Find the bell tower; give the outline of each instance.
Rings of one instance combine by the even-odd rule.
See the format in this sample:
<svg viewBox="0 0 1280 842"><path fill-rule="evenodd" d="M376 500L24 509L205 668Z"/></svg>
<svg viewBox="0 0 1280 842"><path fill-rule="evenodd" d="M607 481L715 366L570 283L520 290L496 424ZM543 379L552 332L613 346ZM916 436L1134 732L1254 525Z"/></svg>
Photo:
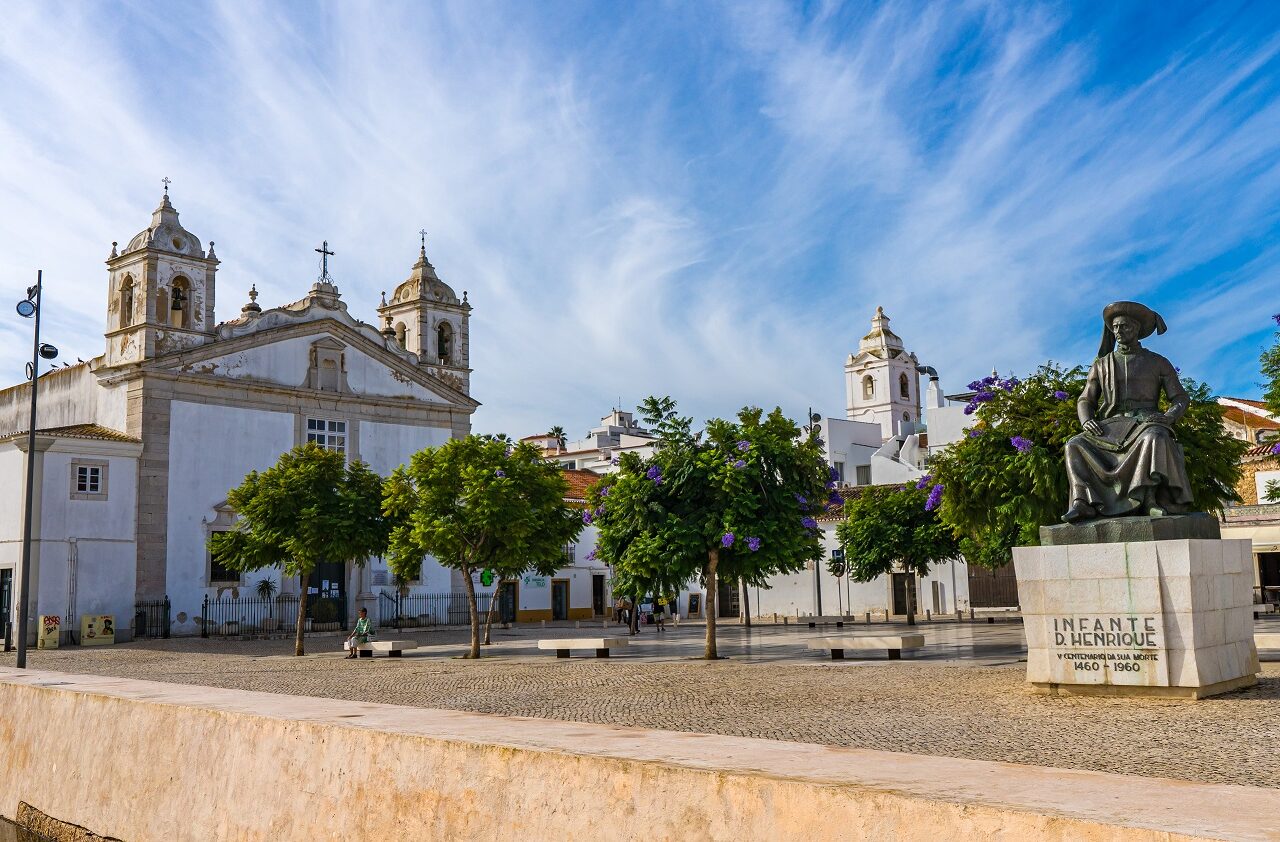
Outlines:
<svg viewBox="0 0 1280 842"><path fill-rule="evenodd" d="M461 302L451 287L441 281L425 253L425 231L421 231L420 253L408 279L397 286L390 300L384 295L378 313L383 322L383 333L395 339L401 347L418 355L419 365L465 394L469 394L469 315L472 309L464 292Z"/></svg>
<svg viewBox="0 0 1280 842"><path fill-rule="evenodd" d="M105 365L109 367L136 363L206 342L213 336L215 275L218 263L212 244L205 253L198 238L182 227L176 210L170 202L166 177L165 192L149 226L133 237L121 252L114 242L106 264L109 272Z"/></svg>
<svg viewBox="0 0 1280 842"><path fill-rule="evenodd" d="M885 440L895 437L904 432L904 424L920 423L921 407L917 356L906 350L901 339L889 329L889 319L881 307L877 307L870 332L861 339L858 351L850 355L846 363L846 416L848 420L880 423Z"/></svg>

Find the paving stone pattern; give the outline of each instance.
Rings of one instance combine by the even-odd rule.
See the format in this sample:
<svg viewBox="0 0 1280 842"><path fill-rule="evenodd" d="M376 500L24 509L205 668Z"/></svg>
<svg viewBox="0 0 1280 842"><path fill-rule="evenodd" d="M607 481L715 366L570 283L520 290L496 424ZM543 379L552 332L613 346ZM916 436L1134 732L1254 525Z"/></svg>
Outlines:
<svg viewBox="0 0 1280 842"><path fill-rule="evenodd" d="M600 635L600 630L503 631L479 663L452 658L465 648L465 631L450 630L416 635L424 647L400 659L343 660L337 638L309 638L308 647L317 654L294 659L291 641L156 640L105 648L32 651L29 663L36 668L301 695L694 732L713 733L1223 783L1280 787L1280 663L1265 662L1259 686L1202 702L1046 697L1027 691L1019 624L924 626L928 655L892 662L879 658L832 663L803 648L804 638L834 633L835 629L722 628L722 650L734 657L714 663L691 659L700 652L702 628L686 626L659 638L647 629L637 645L606 661L583 656L564 661L534 649L538 636ZM856 627L852 633L889 634L890 626ZM383 638L412 636L385 632Z"/></svg>

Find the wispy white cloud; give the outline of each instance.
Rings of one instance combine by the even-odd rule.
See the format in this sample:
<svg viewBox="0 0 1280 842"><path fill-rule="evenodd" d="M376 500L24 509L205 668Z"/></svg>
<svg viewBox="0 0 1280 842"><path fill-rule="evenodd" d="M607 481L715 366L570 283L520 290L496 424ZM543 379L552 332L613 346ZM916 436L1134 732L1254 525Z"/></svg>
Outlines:
<svg viewBox="0 0 1280 842"><path fill-rule="evenodd" d="M522 4L321 5L222 3L159 17L150 7L16 5L0 35L0 285L17 295L38 265L50 282L49 333L74 359L100 351L107 249L145 225L165 174L186 225L219 248L218 316L233 318L253 282L268 305L299 298L315 275L313 248L326 237L337 251L336 276L353 313L371 320L379 293L406 277L425 225L431 258L448 283L471 292L477 429L525 434L556 423L583 429L620 398L628 406L650 393L673 394L695 415L724 414L747 402L840 411L843 360L882 303L905 339L953 385L993 366L1021 371L1045 358L1082 359L1092 348L1097 310L1112 297L1140 297L1168 310L1170 356L1209 381L1244 388L1259 326L1258 302L1276 299L1274 241L1280 204L1280 115L1276 41L1211 30L1155 49L1149 66L1120 79L1100 72L1116 57L1101 37L1067 38L1061 8L888 4L868 11L829 4L807 19L792 5L633 9L564 5L555 19ZM0 317L0 376L19 379L27 323Z"/></svg>

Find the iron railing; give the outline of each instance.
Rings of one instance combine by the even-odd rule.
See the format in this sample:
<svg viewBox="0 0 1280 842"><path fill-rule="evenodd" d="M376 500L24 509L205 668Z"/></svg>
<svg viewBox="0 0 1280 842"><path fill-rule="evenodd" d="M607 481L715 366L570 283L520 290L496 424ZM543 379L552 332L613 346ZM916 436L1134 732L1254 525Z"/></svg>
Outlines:
<svg viewBox="0 0 1280 842"><path fill-rule="evenodd" d="M379 599L379 627L393 627L397 629L443 625L468 625L470 621L470 612L466 593L402 594L391 594L383 592ZM478 612L482 623L489 609L493 595L485 593L476 595Z"/></svg>
<svg viewBox="0 0 1280 842"><path fill-rule="evenodd" d="M283 594L278 597L266 599L255 597L206 597L202 603L200 624L202 637L232 637L280 633L296 628L299 598L292 594ZM318 597L313 595L308 599L306 617L311 620L308 630L321 631L349 628L346 598Z"/></svg>
<svg viewBox="0 0 1280 842"><path fill-rule="evenodd" d="M135 603L135 610L134 633L136 638L169 638L171 626L171 603L167 596L162 600L139 601Z"/></svg>

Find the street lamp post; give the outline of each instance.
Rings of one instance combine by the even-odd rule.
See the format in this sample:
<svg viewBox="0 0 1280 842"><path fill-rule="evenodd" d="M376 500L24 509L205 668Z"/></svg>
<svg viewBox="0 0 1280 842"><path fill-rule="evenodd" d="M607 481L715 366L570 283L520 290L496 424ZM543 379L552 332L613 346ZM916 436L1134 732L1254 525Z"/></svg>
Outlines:
<svg viewBox="0 0 1280 842"><path fill-rule="evenodd" d="M28 606L30 580L31 540L33 512L35 443L37 422L37 399L40 358L53 359L59 354L54 346L40 343L40 331L42 280L42 270L38 270L36 285L28 288L26 298L18 302L16 309L20 316L34 319L33 357L27 374L31 382L31 396L26 463L26 482L24 512L24 526L18 596L18 634L16 667L26 668Z"/></svg>

